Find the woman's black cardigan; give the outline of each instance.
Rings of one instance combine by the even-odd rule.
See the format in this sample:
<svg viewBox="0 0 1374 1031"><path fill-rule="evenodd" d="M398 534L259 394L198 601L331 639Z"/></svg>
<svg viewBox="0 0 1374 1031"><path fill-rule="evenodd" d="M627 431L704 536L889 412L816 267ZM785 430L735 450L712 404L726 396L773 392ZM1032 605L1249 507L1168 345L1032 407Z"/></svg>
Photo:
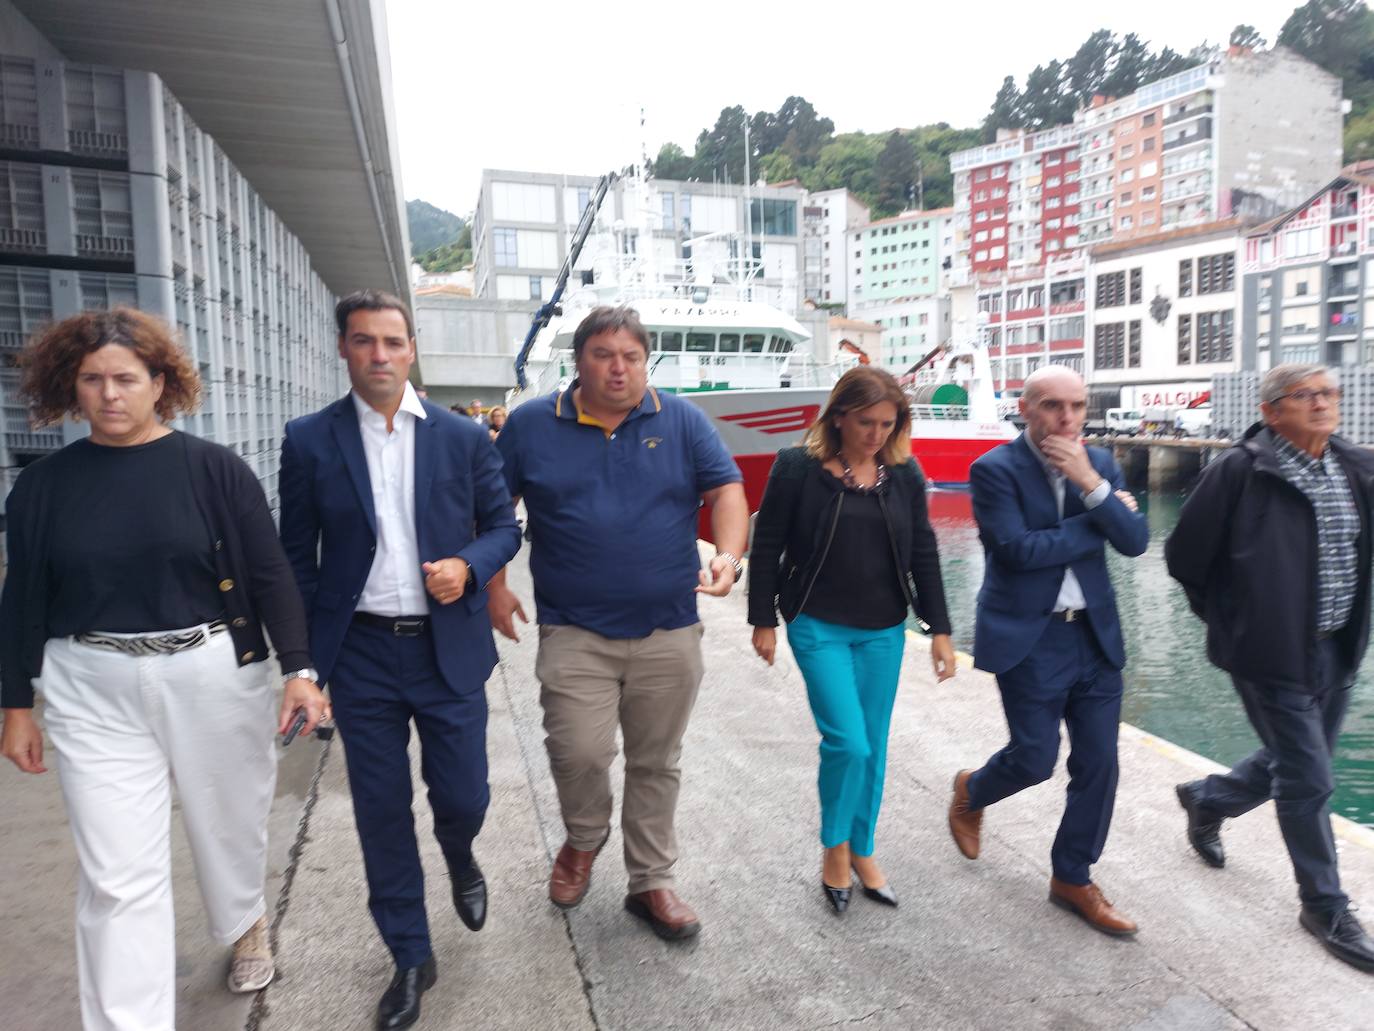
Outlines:
<svg viewBox="0 0 1374 1031"><path fill-rule="evenodd" d="M772 469L756 519L750 553L748 622L755 626L776 627L778 609L789 622L801 611L807 588L824 561L839 491L826 478L820 462L800 446L780 450ZM912 608L935 635L951 633L935 535L929 521L924 478L914 459L889 470L888 484L880 499L894 560L894 571ZM855 591L865 590L865 585L855 583Z"/></svg>
<svg viewBox="0 0 1374 1031"><path fill-rule="evenodd" d="M265 622L284 670L291 671L311 666L305 611L292 571L283 551L262 487L247 465L231 449L182 433L193 493L214 541L214 561L227 621L240 667L269 657L262 626ZM39 677L47 633L49 531L55 486L69 475L69 449L65 448L23 469L6 503L8 568L0 604L0 708L32 708L33 702L32 678Z"/></svg>

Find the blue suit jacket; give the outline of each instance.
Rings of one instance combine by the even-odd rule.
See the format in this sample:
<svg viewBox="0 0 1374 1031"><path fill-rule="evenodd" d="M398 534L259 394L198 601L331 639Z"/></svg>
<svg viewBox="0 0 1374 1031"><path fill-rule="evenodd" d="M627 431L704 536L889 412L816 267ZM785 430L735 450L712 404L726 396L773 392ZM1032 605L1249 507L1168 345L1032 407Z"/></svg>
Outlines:
<svg viewBox="0 0 1374 1031"><path fill-rule="evenodd" d="M1046 629L1067 568L1072 568L1083 590L1089 622L1107 659L1119 670L1126 662L1114 593L1105 562L1105 544L1109 542L1121 553L1137 557L1148 548L1148 526L1143 515L1131 512L1113 493L1124 485L1122 474L1108 449L1087 448L1094 468L1110 483L1112 493L1094 509L1086 510L1073 484L1066 484L1064 516L1060 519L1053 489L1024 435L981 456L969 471L973 507L986 557L984 580L978 596L974 653L977 668L1003 674L1027 657Z"/></svg>
<svg viewBox="0 0 1374 1031"><path fill-rule="evenodd" d="M484 428L426 401L426 419L416 421L414 466L415 512L418 548L422 562L457 556L468 562L480 588L445 606L427 596L437 660L445 680L458 692L481 690L497 659L486 603L485 584L519 551L520 533L504 478L502 462ZM371 487L356 409L350 394L320 411L289 422L285 430L279 483L282 541L306 604L312 657L322 683L328 680L368 576L376 547L376 522Z"/></svg>

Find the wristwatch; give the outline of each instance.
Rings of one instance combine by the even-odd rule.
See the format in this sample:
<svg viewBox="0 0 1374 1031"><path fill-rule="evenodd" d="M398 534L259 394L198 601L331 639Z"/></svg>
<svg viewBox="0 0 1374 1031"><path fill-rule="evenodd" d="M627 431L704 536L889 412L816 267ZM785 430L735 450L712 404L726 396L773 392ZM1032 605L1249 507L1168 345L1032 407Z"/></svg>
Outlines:
<svg viewBox="0 0 1374 1031"><path fill-rule="evenodd" d="M318 684L319 678L317 671L313 668L305 668L283 674L283 683L291 681L289 680L301 678L309 680L313 683Z"/></svg>
<svg viewBox="0 0 1374 1031"><path fill-rule="evenodd" d="M734 582L738 583L742 576L743 570L743 565L741 560L728 551L718 551L716 557L726 558L730 563L734 571Z"/></svg>

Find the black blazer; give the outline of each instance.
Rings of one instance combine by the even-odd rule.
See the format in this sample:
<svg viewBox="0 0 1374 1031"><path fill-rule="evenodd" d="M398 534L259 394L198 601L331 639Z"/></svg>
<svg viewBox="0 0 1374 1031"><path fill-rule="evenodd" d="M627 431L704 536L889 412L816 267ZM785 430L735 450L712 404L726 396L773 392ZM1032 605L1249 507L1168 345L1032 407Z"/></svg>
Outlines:
<svg viewBox="0 0 1374 1031"><path fill-rule="evenodd" d="M284 671L293 671L310 665L304 608L261 486L249 467L230 449L185 433L178 433L185 447L188 474L197 504L214 538L214 562L222 587L221 598L240 667L270 657L262 630L265 622ZM33 706L32 678L40 676L47 631L49 528L54 485L70 474L66 448L27 467L19 476L7 502L9 568L0 605L0 705L27 709Z"/></svg>
<svg viewBox="0 0 1374 1031"><path fill-rule="evenodd" d="M750 554L749 623L755 626L777 626L777 610L789 622L803 609L810 586L825 559L841 493L824 474L820 462L799 446L780 451L771 471L756 520ZM879 496L893 556L893 570L913 611L937 634L951 633L935 535L929 521L923 475L913 459L891 470L887 490Z"/></svg>
<svg viewBox="0 0 1374 1031"><path fill-rule="evenodd" d="M1207 657L1216 666L1246 680L1306 692L1316 687L1317 536L1315 511L1304 493L1285 478L1273 449L1273 432L1258 423L1237 443L1208 465L1182 508L1180 518L1165 547L1168 571L1183 587L1193 612L1207 623ZM1335 635L1352 670L1358 667L1367 647L1370 622L1371 512L1374 495L1374 454L1334 436L1329 443L1347 477L1359 513L1361 529L1357 542L1358 583L1355 603L1346 626Z"/></svg>

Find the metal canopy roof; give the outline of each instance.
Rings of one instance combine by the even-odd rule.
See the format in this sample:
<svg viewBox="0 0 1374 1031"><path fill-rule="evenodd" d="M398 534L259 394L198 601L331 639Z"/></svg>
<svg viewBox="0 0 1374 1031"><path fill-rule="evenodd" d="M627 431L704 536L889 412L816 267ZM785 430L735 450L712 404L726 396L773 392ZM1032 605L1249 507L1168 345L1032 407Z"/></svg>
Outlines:
<svg viewBox="0 0 1374 1031"><path fill-rule="evenodd" d="M385 18L382 0L118 0L11 0L32 24L69 60L149 71L159 74L201 128L213 136L243 174L308 249L317 272L335 294L370 286L408 294L408 240L399 175ZM345 81L350 73L356 97L356 114Z"/></svg>

